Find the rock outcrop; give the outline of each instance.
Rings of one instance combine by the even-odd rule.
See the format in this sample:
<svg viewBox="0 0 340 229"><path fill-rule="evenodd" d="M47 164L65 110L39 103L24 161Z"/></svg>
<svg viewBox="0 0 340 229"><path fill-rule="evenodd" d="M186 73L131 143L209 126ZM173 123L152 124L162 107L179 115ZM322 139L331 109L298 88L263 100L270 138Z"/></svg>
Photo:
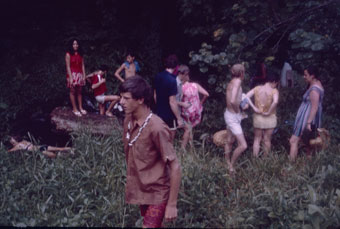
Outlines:
<svg viewBox="0 0 340 229"><path fill-rule="evenodd" d="M75 131L84 130L88 131L94 134L110 135L113 131L117 130L122 131L122 126L120 122L116 116L110 117L93 113L88 112L88 114L81 117L77 117L77 116L73 114L71 108L63 107L56 107L50 114L52 123L55 127L57 131L71 132Z"/></svg>

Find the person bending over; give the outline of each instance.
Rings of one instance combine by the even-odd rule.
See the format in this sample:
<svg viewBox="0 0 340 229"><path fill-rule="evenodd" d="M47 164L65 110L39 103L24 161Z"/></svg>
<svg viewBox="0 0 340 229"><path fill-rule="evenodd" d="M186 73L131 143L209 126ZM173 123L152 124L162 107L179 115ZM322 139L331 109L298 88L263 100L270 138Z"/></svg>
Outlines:
<svg viewBox="0 0 340 229"><path fill-rule="evenodd" d="M113 116L112 112L111 111L115 104L119 101L120 97L116 95L104 95L107 90L106 85L106 81L105 76L107 72L108 68L107 66L103 65L102 65L99 70L96 71L86 76L87 78L91 77L92 88L94 93L95 98L99 105L100 114L104 116L104 112L107 116ZM105 111L105 106L106 102L111 102L106 112Z"/></svg>

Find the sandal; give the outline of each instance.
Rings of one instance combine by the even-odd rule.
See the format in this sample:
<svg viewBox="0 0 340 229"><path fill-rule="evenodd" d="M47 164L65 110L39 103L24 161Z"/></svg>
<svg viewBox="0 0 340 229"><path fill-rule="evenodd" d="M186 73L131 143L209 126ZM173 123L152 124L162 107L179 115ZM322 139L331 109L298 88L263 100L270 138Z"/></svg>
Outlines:
<svg viewBox="0 0 340 229"><path fill-rule="evenodd" d="M86 110L82 109L81 108L80 112L82 115L86 115L87 114Z"/></svg>
<svg viewBox="0 0 340 229"><path fill-rule="evenodd" d="M82 114L78 111L72 111L74 115L76 115L78 117L82 117Z"/></svg>
<svg viewBox="0 0 340 229"><path fill-rule="evenodd" d="M106 112L106 114L105 112L106 116L111 117L114 115L110 112Z"/></svg>

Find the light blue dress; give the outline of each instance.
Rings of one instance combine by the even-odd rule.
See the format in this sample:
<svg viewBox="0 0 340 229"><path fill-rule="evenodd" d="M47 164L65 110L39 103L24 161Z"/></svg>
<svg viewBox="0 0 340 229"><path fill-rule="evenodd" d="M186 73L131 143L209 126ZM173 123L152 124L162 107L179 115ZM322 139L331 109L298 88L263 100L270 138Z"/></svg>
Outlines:
<svg viewBox="0 0 340 229"><path fill-rule="evenodd" d="M319 102L317 111L314 120L312 121L312 125L315 125L315 128L320 128L321 126L322 110L322 103L324 95L324 90L317 86L312 86L305 92L303 96L303 100L298 110L294 125L293 134L294 135L300 137L306 127L307 121L311 110L311 106L310 93L313 90L319 93Z"/></svg>

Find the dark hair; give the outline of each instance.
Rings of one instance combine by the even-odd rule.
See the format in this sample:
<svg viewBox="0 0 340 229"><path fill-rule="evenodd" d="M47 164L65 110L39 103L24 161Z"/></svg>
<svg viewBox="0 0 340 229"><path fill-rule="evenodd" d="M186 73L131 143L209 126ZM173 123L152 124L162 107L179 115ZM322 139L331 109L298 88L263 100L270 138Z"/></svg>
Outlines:
<svg viewBox="0 0 340 229"><path fill-rule="evenodd" d="M137 75L130 77L123 82L120 86L119 89L120 93L124 93L129 92L131 93L133 99L144 99L144 103L147 107L151 107L152 99L152 91L150 86L141 76Z"/></svg>
<svg viewBox="0 0 340 229"><path fill-rule="evenodd" d="M280 80L280 79L279 75L273 73L269 73L266 78L266 82L275 83L279 82Z"/></svg>
<svg viewBox="0 0 340 229"><path fill-rule="evenodd" d="M165 68L172 68L172 69L176 68L176 67L178 64L179 63L178 60L177 56L174 54L169 55L167 58L166 58L164 62Z"/></svg>
<svg viewBox="0 0 340 229"><path fill-rule="evenodd" d="M71 38L73 39L69 40L67 50L68 53L69 51L70 55L74 55L74 51L75 52L73 48L73 42L76 41L77 41L78 45L79 46L77 51L80 56L84 55L83 54L82 49L82 47L80 43L79 39L75 38Z"/></svg>
<svg viewBox="0 0 340 229"><path fill-rule="evenodd" d="M135 55L133 51L131 50L127 50L126 57L129 55L132 57L135 57Z"/></svg>
<svg viewBox="0 0 340 229"><path fill-rule="evenodd" d="M104 64L99 66L99 70L104 71L102 72L107 72L109 69L110 68L106 65Z"/></svg>
<svg viewBox="0 0 340 229"><path fill-rule="evenodd" d="M313 76L317 79L319 79L319 71L317 67L313 66L309 66L306 68L307 72L311 75L315 75Z"/></svg>

